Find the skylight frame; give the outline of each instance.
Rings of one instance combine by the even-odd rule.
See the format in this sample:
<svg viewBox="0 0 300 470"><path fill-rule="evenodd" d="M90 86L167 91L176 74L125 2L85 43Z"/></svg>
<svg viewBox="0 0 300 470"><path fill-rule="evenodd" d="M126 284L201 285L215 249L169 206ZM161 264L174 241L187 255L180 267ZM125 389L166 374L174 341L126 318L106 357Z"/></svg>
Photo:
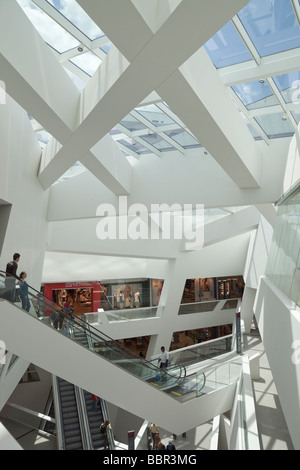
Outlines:
<svg viewBox="0 0 300 470"><path fill-rule="evenodd" d="M46 3L51 4L49 5L53 8L70 23L81 33L87 37L90 41L94 41L104 36L105 36L105 34L99 27L80 6L76 1L77 0L74 0L78 6L78 7L84 16L89 19L92 24L102 33L93 38L88 35L84 30L77 25L63 13L54 5L52 5L51 0L46 0ZM52 1L55 2L55 0Z"/></svg>
<svg viewBox="0 0 300 470"><path fill-rule="evenodd" d="M272 77L286 73L289 73L300 69L300 47L276 53L276 54L260 57L251 39L238 16L237 15L231 20L244 42L253 57L254 63L249 65L248 61L218 69L218 72L224 83L229 90L230 95L237 105L254 128L262 137L267 144L270 140L262 130L255 120L255 116L259 116L263 114L271 114L283 111L295 131L297 131L297 122L296 118L292 113L300 109L299 104L291 103L286 103L281 93L277 87ZM239 98L231 89L232 86L256 80L265 80L270 87L280 106L260 108L254 112L254 110L248 111ZM300 7L299 0L290 0L292 6L299 26L300 28Z"/></svg>
<svg viewBox="0 0 300 470"><path fill-rule="evenodd" d="M57 58L61 64L81 79L87 82L90 78L90 75L86 73L81 69L70 62L71 59L84 53L90 51L103 61L107 54L100 48L106 45L111 44L111 40L105 35L97 39L91 40L79 29L53 6L45 0L30 0L42 10L52 19L76 39L80 43L79 46L71 49L61 54L60 54L52 48L53 52L56 53ZM78 51L78 47L82 48L82 52Z"/></svg>
<svg viewBox="0 0 300 470"><path fill-rule="evenodd" d="M269 51L268 54L265 49L261 50L258 49L258 46L262 46L259 44L261 37L257 36L256 44L255 46L254 37L252 41L250 30L248 33L246 26L240 17L244 11L250 8L251 2L250 2L236 15L241 22L241 23L244 28L247 35L250 39L251 43L253 44L255 49L258 53L260 58L269 57L278 53L288 51L286 50L300 49L300 29L299 18L296 12L296 5L293 0L289 0L292 9L295 16L295 19L298 25L298 29L297 46L290 47L286 48L285 47L277 50L273 52ZM267 47L265 45L268 41L269 38L264 36L263 47ZM295 41L295 39L289 38L285 38L283 45L286 41ZM256 20L261 22L265 19L261 17ZM271 34L277 34L279 37L279 30ZM252 0L253 3L257 2L262 0ZM262 9L264 5L259 4ZM266 5L267 9L269 7ZM249 27L251 30L250 24ZM270 48L273 46L269 46Z"/></svg>

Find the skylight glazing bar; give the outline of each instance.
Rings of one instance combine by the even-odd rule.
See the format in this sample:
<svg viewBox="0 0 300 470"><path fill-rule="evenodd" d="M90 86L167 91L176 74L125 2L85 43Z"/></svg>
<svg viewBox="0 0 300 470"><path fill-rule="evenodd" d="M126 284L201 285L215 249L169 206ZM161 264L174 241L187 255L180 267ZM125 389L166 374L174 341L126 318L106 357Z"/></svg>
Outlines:
<svg viewBox="0 0 300 470"><path fill-rule="evenodd" d="M73 63L69 61L62 63L63 66L75 75L82 80L86 82L90 79L90 76L81 69L76 65Z"/></svg>
<svg viewBox="0 0 300 470"><path fill-rule="evenodd" d="M84 44L89 50L92 46L92 41L75 26L66 18L62 15L49 3L45 0L30 0L35 4L57 23L82 44Z"/></svg>
<svg viewBox="0 0 300 470"><path fill-rule="evenodd" d="M256 49L241 21L237 15L233 18L232 17L232 22L235 27L241 38L244 42L249 52L255 61L258 66L261 62L261 58Z"/></svg>
<svg viewBox="0 0 300 470"><path fill-rule="evenodd" d="M121 150L125 151L124 152L130 156L131 156L138 160L141 158L141 155L138 154L124 145L118 141L116 141L116 142Z"/></svg>
<svg viewBox="0 0 300 470"><path fill-rule="evenodd" d="M185 154L186 152L184 148L180 145L173 139L171 138L166 134L162 132L159 132L158 135L164 140L172 146L182 154Z"/></svg>
<svg viewBox="0 0 300 470"><path fill-rule="evenodd" d="M269 141L270 141L268 137L260 126L258 125L253 116L257 110L249 111L243 103L232 89L230 86L228 89L230 95L235 103L241 114L243 119L245 120L245 125L247 121L254 129L259 136L269 145Z"/></svg>
<svg viewBox="0 0 300 470"><path fill-rule="evenodd" d="M297 126L295 122L294 118L288 108L283 98L274 81L271 77L267 79L267 81L274 94L277 98L285 115L290 122L295 131L297 130Z"/></svg>
<svg viewBox="0 0 300 470"><path fill-rule="evenodd" d="M156 126L152 124L152 122L148 120L142 115L134 110L133 109L130 113L130 115L136 119L136 120L141 122L145 127L149 129L155 133L157 132L157 130Z"/></svg>
<svg viewBox="0 0 300 470"><path fill-rule="evenodd" d="M32 0L32 2L38 6L42 10L51 18L78 41L83 49L82 53L89 51L93 52L95 54L102 60L106 57L106 53L99 48L103 47L111 42L105 35L93 40L89 39L86 35L64 16L53 6L49 2L45 0ZM78 56L78 50L79 49L75 48L71 51L76 51ZM59 61L63 63L63 58Z"/></svg>
<svg viewBox="0 0 300 470"><path fill-rule="evenodd" d="M296 18L298 22L299 27L300 29L300 9L299 0L290 0L295 14Z"/></svg>
<svg viewBox="0 0 300 470"><path fill-rule="evenodd" d="M73 26L82 34L88 38L88 40L92 41L100 37L104 36L103 31L95 23L78 3L76 0L42 0L45 4L45 8L49 5L61 16L69 22L71 26ZM51 15L51 10L49 10L49 11Z"/></svg>
<svg viewBox="0 0 300 470"><path fill-rule="evenodd" d="M219 74L226 86L233 86L241 83L253 81L266 78L272 76L280 75L286 73L293 72L299 70L300 58L300 48L278 53L273 55L262 58L260 65L250 65L242 64L239 66L233 65L219 70Z"/></svg>
<svg viewBox="0 0 300 470"><path fill-rule="evenodd" d="M88 49L84 46L82 47L83 51L81 53L78 51L78 47L76 47L59 55L58 57L58 61L63 64L69 60L74 58L82 53L84 53L88 51L90 49Z"/></svg>
<svg viewBox="0 0 300 470"><path fill-rule="evenodd" d="M141 137L138 137L134 138L134 141L138 143L149 150L152 153L158 156L159 157L161 157L161 151L160 151L154 147L146 141L145 140L140 138Z"/></svg>
<svg viewBox="0 0 300 470"><path fill-rule="evenodd" d="M158 103L156 103L156 106L160 109L167 115L176 123L181 127L186 130L186 126L185 125L175 113L167 106L162 102Z"/></svg>

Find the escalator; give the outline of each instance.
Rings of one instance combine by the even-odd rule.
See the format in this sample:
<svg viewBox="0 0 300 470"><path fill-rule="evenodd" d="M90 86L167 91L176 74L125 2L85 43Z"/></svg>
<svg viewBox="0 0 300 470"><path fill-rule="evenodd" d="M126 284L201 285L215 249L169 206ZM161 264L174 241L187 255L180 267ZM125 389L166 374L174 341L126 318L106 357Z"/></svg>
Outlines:
<svg viewBox="0 0 300 470"><path fill-rule="evenodd" d="M1 338L6 344L8 350L48 371L54 375L74 384L80 389L94 393L124 409L142 418L146 416L153 422L160 422L161 428L170 429L179 434L185 426L196 426L230 409L235 391L236 381L222 382L222 389L216 386L219 382L218 373L214 381L206 382L204 373L197 371L194 375L182 365L172 365L165 369L160 370L156 362L150 362L134 354L123 345L104 334L80 318L65 310L33 289L29 288L30 309L28 313L23 310L20 301L16 298L14 304L6 299L5 273L0 273L0 294L6 301L0 300L0 322ZM190 384L193 384L190 396L184 392L190 389ZM201 392L205 386L206 394ZM160 406L151 406L156 402ZM183 394L185 403L182 407Z"/></svg>
<svg viewBox="0 0 300 470"><path fill-rule="evenodd" d="M93 409L93 402L91 394L88 391L80 389L72 384L60 378L56 377L57 385L56 387L57 393L56 401L57 413L60 413L60 420L61 426L60 433L62 437L62 446L64 450L79 450L94 449L101 450L105 448L104 438L100 433L100 427L104 420L104 415L102 409L105 405L104 401L99 399L96 410ZM84 329L76 329L69 334L78 342L88 348L88 340ZM87 419L83 422L83 416Z"/></svg>
<svg viewBox="0 0 300 470"><path fill-rule="evenodd" d="M93 449L104 449L104 437L100 433L100 425L104 422L104 418L102 410L101 403L97 405L97 410L93 411L92 407L92 403L91 394L84 390L84 394L86 409L88 420L92 445Z"/></svg>
<svg viewBox="0 0 300 470"><path fill-rule="evenodd" d="M30 286L28 286L28 297L30 301L30 308L28 313L33 316L46 323L54 329L66 335L103 358L133 374L151 385L153 385L161 390L167 391L174 386L177 386L185 380L186 372L184 366L177 365L171 366L164 370L160 370L157 364L140 358L122 344L114 340L101 332L89 324L80 317L75 315L69 310L64 309L40 293ZM18 284L12 289L6 286L6 273L0 271L0 297L8 300L14 297L16 306L22 307L21 299L18 296Z"/></svg>
<svg viewBox="0 0 300 470"><path fill-rule="evenodd" d="M83 450L84 448L81 431L76 393L76 390L74 385L62 379L57 377L57 389L61 419L61 430L63 438L62 441L64 450Z"/></svg>

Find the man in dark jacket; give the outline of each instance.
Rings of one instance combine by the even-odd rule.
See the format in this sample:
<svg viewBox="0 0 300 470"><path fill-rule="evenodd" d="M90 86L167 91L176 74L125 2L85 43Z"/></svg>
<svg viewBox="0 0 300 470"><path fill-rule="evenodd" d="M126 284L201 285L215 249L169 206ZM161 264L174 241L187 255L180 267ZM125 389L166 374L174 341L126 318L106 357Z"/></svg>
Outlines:
<svg viewBox="0 0 300 470"><path fill-rule="evenodd" d="M9 262L6 267L6 278L5 283L7 291L6 292L6 297L10 302L14 302L15 300L15 289L16 279L19 279L17 275L17 273L18 263L20 258L20 254L16 252L13 256L13 261Z"/></svg>

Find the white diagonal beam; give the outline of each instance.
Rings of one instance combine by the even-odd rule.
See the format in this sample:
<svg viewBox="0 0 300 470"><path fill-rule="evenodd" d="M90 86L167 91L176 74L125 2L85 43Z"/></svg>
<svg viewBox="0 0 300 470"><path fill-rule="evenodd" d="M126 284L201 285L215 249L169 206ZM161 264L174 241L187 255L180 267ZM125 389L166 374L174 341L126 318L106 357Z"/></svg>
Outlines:
<svg viewBox="0 0 300 470"><path fill-rule="evenodd" d="M3 0L0 4L0 60L1 80L5 81L7 93L11 96L39 122L57 141L54 147L61 147L60 142L65 142L70 136L76 127L78 120L80 93L46 44L15 0ZM89 150L84 157L84 163L107 187L118 195L128 194L131 168L116 144L111 138L114 168L107 159L107 138L105 143L97 145L98 152L96 156ZM73 165L73 159L70 164L64 167L61 161L62 174ZM119 166L124 170L119 174L115 169ZM13 29L7 18L13 18ZM51 147L46 151L51 154Z"/></svg>
<svg viewBox="0 0 300 470"><path fill-rule="evenodd" d="M204 48L200 48L184 65L156 90L165 100L175 113L179 114L181 118L199 141L210 153L213 157L240 188L254 188L260 186L262 157L258 147L251 134L240 115L230 96L210 60Z"/></svg>
<svg viewBox="0 0 300 470"><path fill-rule="evenodd" d="M183 65L180 70L163 83L156 91L171 107L198 139L236 183L240 188L259 187L261 168L261 156L257 146L249 131L245 125L232 101L227 95L226 91L216 71L206 53L202 50L198 52ZM101 22L102 9L91 8L96 3L91 0L82 2L82 7L87 8L90 15L95 15L95 21ZM130 44L126 43L126 35L121 45L123 54L129 56ZM134 27L135 18L130 14L130 27ZM142 43L144 38L138 35L137 42ZM113 29L109 29L108 35L114 33ZM106 4L106 10L110 7ZM214 103L218 101L218 107Z"/></svg>
<svg viewBox="0 0 300 470"><path fill-rule="evenodd" d="M115 46L119 49L129 62L132 62L134 58L140 51L143 46L154 36L152 31L134 6L131 0L79 0L77 2L88 14L101 29L112 41Z"/></svg>
<svg viewBox="0 0 300 470"><path fill-rule="evenodd" d="M42 39L16 1L8 0L2 0L0 4L0 60L1 80L5 81L7 93L11 96L43 125L53 135L60 139L66 140L76 127L77 113L80 97L80 93L57 61L49 48Z"/></svg>
<svg viewBox="0 0 300 470"><path fill-rule="evenodd" d="M239 10L248 3L248 0L227 0L225 9L223 0L213 0L209 2L202 0L183 0L158 31L146 43L135 56L130 65L126 63L125 58L120 54L114 57L119 74L110 87L106 87L106 93L99 86L110 81L109 60L105 62L105 67L101 66L102 80L98 86L95 105L71 137L43 171L40 176L43 185L47 187L61 175L61 164L69 155L73 155L74 162L79 160L118 122L155 89L159 87L171 75ZM101 2L93 0L79 3L90 13L92 6L92 13L99 11ZM174 44L178 42L178 31L181 31L180 47L174 48ZM119 98L118 107L115 106L117 96ZM93 20L97 22L95 15L91 14ZM126 23L127 16L121 19ZM108 54L108 58L113 58L112 54ZM134 40L137 43L136 36Z"/></svg>

